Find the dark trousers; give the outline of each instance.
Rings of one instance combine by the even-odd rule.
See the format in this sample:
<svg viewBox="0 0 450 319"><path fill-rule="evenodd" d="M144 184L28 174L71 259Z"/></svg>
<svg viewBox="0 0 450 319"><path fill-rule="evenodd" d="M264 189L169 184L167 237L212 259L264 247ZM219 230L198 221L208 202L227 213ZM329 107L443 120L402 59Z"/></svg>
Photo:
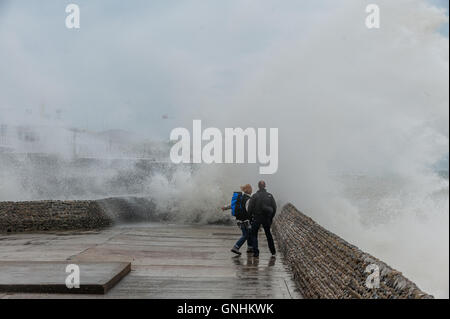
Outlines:
<svg viewBox="0 0 450 319"><path fill-rule="evenodd" d="M272 223L272 219L263 220L265 219L259 220L255 219L252 225L252 240L253 250L256 255L260 254L259 253L258 244L258 233L261 226L263 227L267 240L269 249L272 254L275 254L276 252L274 241L271 232L270 228Z"/></svg>
<svg viewBox="0 0 450 319"><path fill-rule="evenodd" d="M236 242L235 247L239 249L246 241L249 248L252 247L251 241L252 239L250 225L248 221L246 222L239 223L239 226L242 232L242 235L240 239Z"/></svg>

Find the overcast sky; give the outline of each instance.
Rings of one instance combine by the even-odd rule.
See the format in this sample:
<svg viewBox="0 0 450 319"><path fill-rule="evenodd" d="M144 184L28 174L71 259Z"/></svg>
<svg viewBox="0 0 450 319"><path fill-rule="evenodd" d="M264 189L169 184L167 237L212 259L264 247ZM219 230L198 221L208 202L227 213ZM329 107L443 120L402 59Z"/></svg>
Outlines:
<svg viewBox="0 0 450 319"><path fill-rule="evenodd" d="M308 36L309 32L318 28L339 9L339 1L299 1L295 0L269 1L236 0L232 1L123 1L119 0L99 1L76 0L81 9L81 30L69 30L65 28L65 6L70 2L56 0L38 1L16 1L0 0L0 113L15 110L32 109L36 114L44 104L47 114L62 108L62 116L70 125L97 130L119 128L167 138L169 129L177 125L183 110L194 110L200 99L214 101L232 95L246 76L260 69L267 52L296 38ZM448 0L429 0L434 4L448 9ZM448 23L439 30L448 35ZM168 120L161 119L164 114L169 116Z"/></svg>

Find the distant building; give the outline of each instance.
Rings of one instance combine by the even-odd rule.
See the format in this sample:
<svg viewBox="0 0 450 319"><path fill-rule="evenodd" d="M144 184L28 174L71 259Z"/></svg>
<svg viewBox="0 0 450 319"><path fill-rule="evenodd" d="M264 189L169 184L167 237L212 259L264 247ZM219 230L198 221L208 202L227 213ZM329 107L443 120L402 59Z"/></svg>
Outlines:
<svg viewBox="0 0 450 319"><path fill-rule="evenodd" d="M96 132L73 128L67 128L62 126L40 125L9 125L1 122L0 127L0 153L31 154L54 154L63 155L67 157L82 158L121 159L148 159L158 161L167 159L168 150L165 144L150 141L137 138L132 134L128 132L120 130L111 130L100 132Z"/></svg>
<svg viewBox="0 0 450 319"><path fill-rule="evenodd" d="M0 109L0 153L31 154L56 154L76 158L121 159L147 159L159 161L166 161L169 153L168 145L142 138L124 130L114 129L98 132L82 129L68 127L61 119L61 110L57 109L54 116L49 116L42 107L40 112L33 112L29 109L23 110L14 108Z"/></svg>

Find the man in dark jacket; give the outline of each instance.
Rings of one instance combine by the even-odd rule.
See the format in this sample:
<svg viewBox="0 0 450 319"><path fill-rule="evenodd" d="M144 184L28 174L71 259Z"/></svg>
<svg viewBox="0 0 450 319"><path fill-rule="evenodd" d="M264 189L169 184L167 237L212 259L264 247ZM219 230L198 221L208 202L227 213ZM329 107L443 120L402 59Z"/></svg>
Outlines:
<svg viewBox="0 0 450 319"><path fill-rule="evenodd" d="M253 216L252 231L252 242L254 254L254 257L259 257L258 242L258 232L261 226L263 227L268 243L269 248L273 257L275 257L276 252L273 238L270 229L277 208L274 197L266 191L266 185L264 181L260 181L258 184L258 190L251 198L248 211Z"/></svg>

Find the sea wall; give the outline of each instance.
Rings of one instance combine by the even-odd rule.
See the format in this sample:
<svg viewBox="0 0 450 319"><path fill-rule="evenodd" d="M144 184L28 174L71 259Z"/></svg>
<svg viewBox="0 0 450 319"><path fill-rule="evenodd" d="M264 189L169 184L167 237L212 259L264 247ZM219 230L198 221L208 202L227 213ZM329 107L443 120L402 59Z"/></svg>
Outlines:
<svg viewBox="0 0 450 319"><path fill-rule="evenodd" d="M298 288L304 298L432 298L399 272L378 259L362 251L319 225L309 217L299 211L292 204L287 204L275 218L273 228L280 249L286 261L291 268ZM98 200L55 201L0 202L0 233L70 230L84 230L105 228L117 222L162 221L171 218L158 211L150 199L129 197L131 198L113 198ZM375 273L368 271L368 267L379 268L379 288L367 288L366 279L373 277Z"/></svg>
<svg viewBox="0 0 450 319"><path fill-rule="evenodd" d="M298 288L304 298L399 298L410 299L433 298L422 291L412 282L403 276L401 272L397 271L378 259L362 251L331 232L322 227L309 217L299 211L292 204L287 204L276 217L273 225L274 233L277 239L279 247L285 259L291 268ZM376 272L367 268L378 269L379 279L379 287L370 289L366 286L374 287ZM368 286L365 282L369 277Z"/></svg>
<svg viewBox="0 0 450 319"><path fill-rule="evenodd" d="M165 210L158 208L152 199L147 197L126 196L128 197L115 197L93 200L68 200L60 201L56 200L42 201L7 202L0 202L0 233L28 232L39 231L70 230L96 229L110 226L116 223L124 224L128 223L147 222L173 222L177 220L177 215L171 214Z"/></svg>
<svg viewBox="0 0 450 319"><path fill-rule="evenodd" d="M113 222L112 218L108 216L99 204L95 201L31 201L29 202L0 202L0 233L24 232L43 231L61 230L94 229L110 226Z"/></svg>

